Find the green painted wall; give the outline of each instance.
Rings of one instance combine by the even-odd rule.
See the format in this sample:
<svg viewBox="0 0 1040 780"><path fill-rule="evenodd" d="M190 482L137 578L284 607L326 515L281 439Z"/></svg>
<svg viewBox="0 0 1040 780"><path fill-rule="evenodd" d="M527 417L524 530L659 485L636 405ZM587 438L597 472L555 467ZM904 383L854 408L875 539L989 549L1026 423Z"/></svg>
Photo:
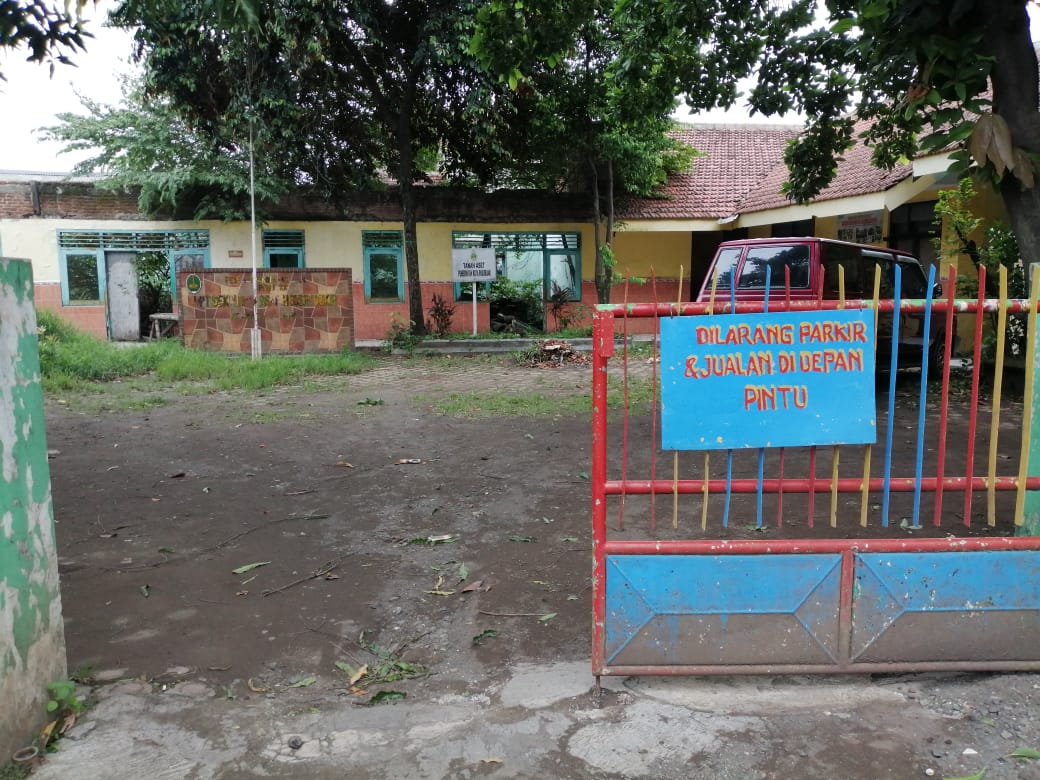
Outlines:
<svg viewBox="0 0 1040 780"><path fill-rule="evenodd" d="M27 744L44 721L47 683L67 675L51 494L41 388L31 266L28 261L0 258L0 703L0 764L16 749Z"/></svg>

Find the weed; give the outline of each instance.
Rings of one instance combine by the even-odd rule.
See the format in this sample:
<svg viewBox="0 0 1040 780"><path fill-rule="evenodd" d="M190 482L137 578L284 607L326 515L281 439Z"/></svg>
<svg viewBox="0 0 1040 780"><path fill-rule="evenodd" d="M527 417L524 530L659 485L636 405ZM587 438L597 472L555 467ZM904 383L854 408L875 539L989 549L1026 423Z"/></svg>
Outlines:
<svg viewBox="0 0 1040 780"><path fill-rule="evenodd" d="M400 349L411 354L421 342L421 337L415 335L412 322L407 320L399 313L395 312L391 316L391 324L384 341L384 351L389 352Z"/></svg>
<svg viewBox="0 0 1040 780"><path fill-rule="evenodd" d="M455 305L438 294L434 294L429 312L432 323L429 329L441 337L445 336L450 332L453 318L455 311Z"/></svg>

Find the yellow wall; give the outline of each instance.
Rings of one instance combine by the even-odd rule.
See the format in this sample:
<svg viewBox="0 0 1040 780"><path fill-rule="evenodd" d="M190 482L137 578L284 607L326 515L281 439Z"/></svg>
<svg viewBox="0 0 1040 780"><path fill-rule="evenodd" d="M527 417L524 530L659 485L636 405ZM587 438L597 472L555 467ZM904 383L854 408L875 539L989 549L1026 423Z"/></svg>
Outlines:
<svg viewBox="0 0 1040 780"><path fill-rule="evenodd" d="M37 283L58 282L60 278L57 239L57 231L111 231L209 229L210 238L210 261L213 268L251 268L251 245L249 224L245 222L225 223L218 221L186 222L153 221L34 219L30 220L0 220L0 242L5 256L26 258L32 261L34 279ZM549 224L449 223L427 223L418 226L418 245L423 281L446 281L452 278L451 251L451 235L453 231L478 232L577 232L581 234L583 279L591 280L594 275L594 237L591 225L570 223ZM362 232L370 230L385 231L401 231L401 223L377 222L304 222L274 221L263 226L266 230L304 230L306 267L352 268L354 281L363 280ZM257 236L258 266L263 264L262 239Z"/></svg>
<svg viewBox="0 0 1040 780"><path fill-rule="evenodd" d="M620 232L616 235L613 246L617 263L616 267L619 274L624 276L649 277L652 273L658 277L667 278L678 278L681 266L684 270L684 276L688 277L690 268L693 234L689 232Z"/></svg>

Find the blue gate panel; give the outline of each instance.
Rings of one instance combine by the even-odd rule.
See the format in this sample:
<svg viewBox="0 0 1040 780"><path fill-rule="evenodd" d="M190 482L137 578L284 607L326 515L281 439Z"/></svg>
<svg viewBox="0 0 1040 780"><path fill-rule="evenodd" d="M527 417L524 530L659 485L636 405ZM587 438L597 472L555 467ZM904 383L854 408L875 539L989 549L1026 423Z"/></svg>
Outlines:
<svg viewBox="0 0 1040 780"><path fill-rule="evenodd" d="M851 661L856 662L1008 660L1033 659L1040 644L1040 551L974 551L933 553L873 553L856 555L851 646Z"/></svg>
<svg viewBox="0 0 1040 780"><path fill-rule="evenodd" d="M605 631L607 664L616 665L699 664L715 663L746 664L763 663L837 663L841 554L793 554L776 556L754 555L699 556L695 555L614 555L606 558L606 600Z"/></svg>

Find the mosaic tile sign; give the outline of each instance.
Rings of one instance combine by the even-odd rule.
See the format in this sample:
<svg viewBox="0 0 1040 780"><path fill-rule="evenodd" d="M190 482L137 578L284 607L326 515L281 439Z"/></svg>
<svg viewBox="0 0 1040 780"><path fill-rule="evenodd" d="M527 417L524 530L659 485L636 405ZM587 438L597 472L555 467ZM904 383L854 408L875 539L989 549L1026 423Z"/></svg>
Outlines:
<svg viewBox="0 0 1040 780"><path fill-rule="evenodd" d="M293 354L337 352L354 346L353 297L350 269L306 269L263 269L258 272L257 316L263 353ZM178 297L182 338L185 346L203 350L251 353L250 331L253 326L253 279L249 269L195 269L188 273L178 274Z"/></svg>

